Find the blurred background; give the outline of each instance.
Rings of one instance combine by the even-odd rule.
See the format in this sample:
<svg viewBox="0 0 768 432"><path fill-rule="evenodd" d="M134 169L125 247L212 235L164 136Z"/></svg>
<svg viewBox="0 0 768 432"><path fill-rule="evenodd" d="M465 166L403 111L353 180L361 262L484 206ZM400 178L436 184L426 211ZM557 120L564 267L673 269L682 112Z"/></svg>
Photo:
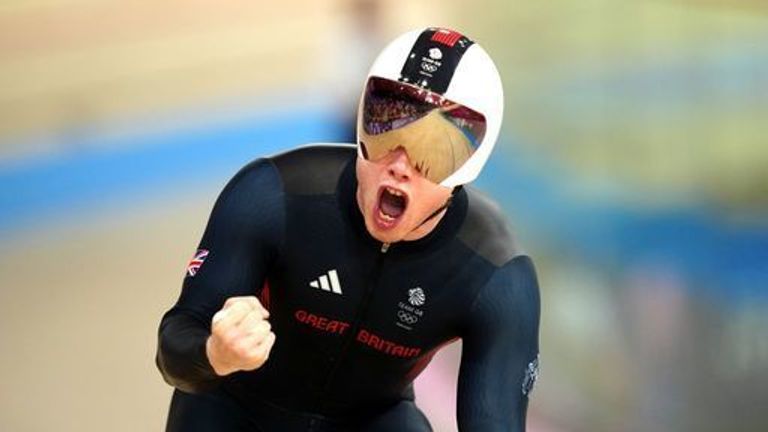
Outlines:
<svg viewBox="0 0 768 432"><path fill-rule="evenodd" d="M0 431L162 431L171 392L153 364L157 323L178 294L185 266L196 246L215 198L229 177L247 161L304 143L348 140L356 102L368 64L386 41L405 30L429 24L455 27L481 43L497 62L505 83L506 116L500 144L477 185L499 201L539 270L542 295L542 373L529 408L529 431L768 431L768 160L768 4L763 0L383 0L379 1L247 0L1 0L0 11ZM455 377L460 347L446 347L417 383L418 399L438 432L454 431Z"/></svg>

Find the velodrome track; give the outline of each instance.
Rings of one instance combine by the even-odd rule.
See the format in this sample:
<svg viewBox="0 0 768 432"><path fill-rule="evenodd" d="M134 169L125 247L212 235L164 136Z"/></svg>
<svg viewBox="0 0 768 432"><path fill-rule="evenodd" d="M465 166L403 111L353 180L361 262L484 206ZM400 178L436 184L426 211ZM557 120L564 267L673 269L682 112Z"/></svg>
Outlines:
<svg viewBox="0 0 768 432"><path fill-rule="evenodd" d="M232 171L249 159L303 142L332 139L338 132L328 125L334 107L316 101L324 92L305 82L320 67L315 54L335 40L325 30L338 24L339 6L305 0L287 0L278 8L241 0L217 4L176 0L157 2L6 0L0 7L0 202L0 342L0 429L11 431L161 430L170 392L153 366L155 334L160 315L175 300L186 260L195 247L216 194ZM470 11L459 11L460 2L451 3L444 20L488 40L509 73L507 91L514 133L507 133L500 163L484 185L501 198L508 172L519 147L538 145L571 171L607 177L617 173L632 187L651 176L651 190L692 191L703 177L718 178L737 194L722 193L725 201L737 204L752 199L744 186L753 167L766 161L761 135L768 101L755 96L740 106L741 90L712 90L706 79L677 93L625 94L629 98L644 97L645 105L666 108L666 119L641 107L588 97L613 91L606 81L638 80L660 72L675 83L685 82L692 68L748 85L745 92L763 85L768 55L753 41L764 40L765 9L756 1L724 9L715 2L652 2L644 7L622 2L624 8L595 0L511 9L502 0L485 2ZM392 33L419 23L437 2L396 2L404 17L386 17ZM659 144L638 155L650 161L643 165L607 148L605 136L635 145L648 138ZM564 32L545 33L530 45L530 32L545 23ZM694 166L688 159L697 141L711 145ZM643 52L662 44L659 63L644 64ZM424 400L437 413L453 409L440 392L438 401ZM687 98L700 90L719 103L698 105ZM665 164L655 164L664 142L682 143L665 154ZM544 342L558 338L551 322L544 322ZM700 63L676 60L688 50L700 54ZM450 430L450 420L431 416L441 432ZM553 430L533 411L536 430ZM580 110L588 112L580 126L572 119ZM264 139L289 128L282 141ZM701 43L715 38L720 40L717 50ZM718 160L742 169L733 175ZM504 34L495 36L490 29L504 25ZM630 20L636 39L624 33ZM543 295L556 304L555 289ZM455 347L445 362L456 362ZM512 198L504 206L521 206ZM643 20L629 19L641 11Z"/></svg>

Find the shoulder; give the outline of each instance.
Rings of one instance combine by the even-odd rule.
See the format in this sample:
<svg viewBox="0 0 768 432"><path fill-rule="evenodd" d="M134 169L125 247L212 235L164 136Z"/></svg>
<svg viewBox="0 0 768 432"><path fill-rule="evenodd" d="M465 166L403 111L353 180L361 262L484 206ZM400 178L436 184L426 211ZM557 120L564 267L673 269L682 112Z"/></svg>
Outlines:
<svg viewBox="0 0 768 432"><path fill-rule="evenodd" d="M486 329L481 333L497 334L502 327L515 331L523 330L528 334L534 334L538 321L540 307L539 290L536 270L532 259L520 247L499 205L491 199L475 189L466 188L468 199L468 209L464 224L459 233L460 240L475 253L490 263L493 267L491 274L476 294L468 313L469 322Z"/></svg>
<svg viewBox="0 0 768 432"><path fill-rule="evenodd" d="M467 215L457 237L468 247L476 253L497 267L501 267L516 257L524 254L517 241L505 217L498 204L486 195L471 187L465 187L468 203Z"/></svg>
<svg viewBox="0 0 768 432"><path fill-rule="evenodd" d="M277 170L286 193L291 194L322 194L334 192L339 178L344 168L356 155L356 146L349 144L310 144L275 155L268 158Z"/></svg>
<svg viewBox="0 0 768 432"><path fill-rule="evenodd" d="M467 314L470 329L477 325L485 329L480 333L488 335L508 332L519 333L536 336L540 313L540 291L535 267L530 257L526 255L518 255L501 267L497 269L476 296Z"/></svg>

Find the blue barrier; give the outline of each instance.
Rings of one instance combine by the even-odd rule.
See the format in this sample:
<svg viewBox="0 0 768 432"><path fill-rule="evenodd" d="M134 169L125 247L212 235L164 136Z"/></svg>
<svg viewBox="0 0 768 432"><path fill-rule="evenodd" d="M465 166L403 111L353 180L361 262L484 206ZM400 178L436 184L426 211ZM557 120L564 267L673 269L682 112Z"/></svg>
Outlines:
<svg viewBox="0 0 768 432"><path fill-rule="evenodd" d="M720 220L705 205L650 210L607 202L587 202L569 196L565 187L569 180L536 166L522 163L528 159L514 144L501 146L476 184L495 197L520 224L540 238L601 265L616 265L636 261L663 262L702 284L698 288L713 290L717 295L738 296L766 295L768 284L768 229L730 225ZM192 179L199 185L212 178L226 178L250 159L305 143L331 140L339 134L336 120L319 108L195 128L129 138L132 144L117 142L70 154L43 156L0 166L0 236L6 236L17 229L48 223L64 212L75 212L88 205L97 206L110 197L119 197L119 202L135 202L160 185L181 185ZM98 140L99 136L88 136L84 140ZM93 148L85 143L79 148Z"/></svg>

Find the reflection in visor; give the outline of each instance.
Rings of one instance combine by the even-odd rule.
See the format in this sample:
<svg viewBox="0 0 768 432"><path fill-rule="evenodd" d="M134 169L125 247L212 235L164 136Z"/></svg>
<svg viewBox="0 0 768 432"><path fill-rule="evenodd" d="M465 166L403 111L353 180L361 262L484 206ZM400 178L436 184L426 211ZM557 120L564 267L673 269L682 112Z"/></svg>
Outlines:
<svg viewBox="0 0 768 432"><path fill-rule="evenodd" d="M365 158L376 160L384 156L390 151L401 147L405 149L411 162L418 171L435 183L439 183L459 169L473 153L482 141L486 127L485 119L483 115L432 92L409 85L380 78L372 77L369 81L364 94L361 137Z"/></svg>

